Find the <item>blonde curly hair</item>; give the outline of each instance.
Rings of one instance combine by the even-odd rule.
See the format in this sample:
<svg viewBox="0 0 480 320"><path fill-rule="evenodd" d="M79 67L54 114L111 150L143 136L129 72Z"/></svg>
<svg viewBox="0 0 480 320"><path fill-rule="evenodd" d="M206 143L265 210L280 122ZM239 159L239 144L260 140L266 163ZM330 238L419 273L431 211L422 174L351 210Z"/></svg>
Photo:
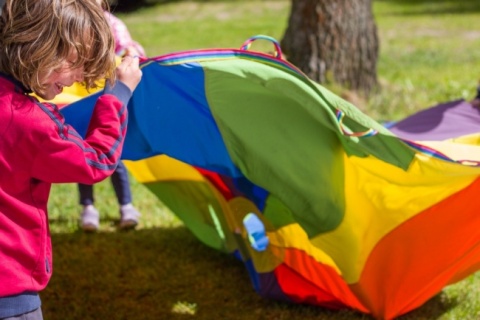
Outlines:
<svg viewBox="0 0 480 320"><path fill-rule="evenodd" d="M96 87L99 79L108 78L113 82L115 65L114 41L109 24L104 15L103 8L108 8L108 3L104 1L100 6L97 0L7 0L0 17L0 72L11 75L29 89L37 93L42 94L46 88L40 83L40 75L47 74L59 69L72 53L76 53L76 61L71 62L73 68L84 67L84 82L87 89Z"/></svg>

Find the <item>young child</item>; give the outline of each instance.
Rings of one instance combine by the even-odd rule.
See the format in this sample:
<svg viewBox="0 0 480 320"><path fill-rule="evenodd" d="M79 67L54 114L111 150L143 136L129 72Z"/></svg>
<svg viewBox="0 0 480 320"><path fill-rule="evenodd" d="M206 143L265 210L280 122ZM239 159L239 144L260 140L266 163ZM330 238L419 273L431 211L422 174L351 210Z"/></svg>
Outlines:
<svg viewBox="0 0 480 320"><path fill-rule="evenodd" d="M127 113L126 104L141 78L138 58L125 57L115 71L114 41L102 10L94 0L7 0L0 18L0 287L0 319L43 319L39 293L47 284L52 274L52 250L48 224L47 205L51 184L79 182L89 184L98 182L109 176L117 166L123 145L123 140L126 130ZM40 102L28 93L33 92L44 99L50 100L75 82L84 82L88 88L93 88L96 80L108 79L103 95L98 98L86 136L84 141L75 130L65 123L56 106Z"/></svg>
<svg viewBox="0 0 480 320"><path fill-rule="evenodd" d="M119 230L125 230L134 229L138 224L140 213L132 204L132 197L127 169L123 163L120 161L110 179L119 205L120 219L118 226ZM104 10L104 14L110 25L110 28L114 38L115 48L115 54L118 56L128 55L145 57L145 52L143 48L140 44L133 40L126 26L122 21L107 10ZM81 228L85 231L90 232L96 231L99 227L100 213L94 205L94 186L86 184L78 184L79 196L79 201L82 208L80 219ZM97 0L97 3L102 6L101 0Z"/></svg>

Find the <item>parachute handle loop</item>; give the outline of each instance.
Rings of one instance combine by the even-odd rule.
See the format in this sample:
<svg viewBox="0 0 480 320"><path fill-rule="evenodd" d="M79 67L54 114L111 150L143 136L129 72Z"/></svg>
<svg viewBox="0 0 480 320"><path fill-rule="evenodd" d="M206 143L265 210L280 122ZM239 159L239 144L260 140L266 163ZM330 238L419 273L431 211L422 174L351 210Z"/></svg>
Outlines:
<svg viewBox="0 0 480 320"><path fill-rule="evenodd" d="M243 220L243 224L245 228L247 233L248 239L252 248L257 251L261 252L266 250L270 242L266 232L265 226L258 216L254 213L248 213Z"/></svg>
<svg viewBox="0 0 480 320"><path fill-rule="evenodd" d="M241 50L248 50L253 42L258 39L265 40L272 42L274 46L274 50L273 55L275 58L282 59L283 55L279 44L275 39L269 36L263 35L257 35L250 38L244 42L241 48Z"/></svg>
<svg viewBox="0 0 480 320"><path fill-rule="evenodd" d="M352 132L349 130L345 129L344 125L343 124L343 119L345 115L342 111L337 109L336 113L336 117L343 134L350 137L357 137L361 138L364 137L368 137L376 135L379 131L372 129L371 128L363 132Z"/></svg>

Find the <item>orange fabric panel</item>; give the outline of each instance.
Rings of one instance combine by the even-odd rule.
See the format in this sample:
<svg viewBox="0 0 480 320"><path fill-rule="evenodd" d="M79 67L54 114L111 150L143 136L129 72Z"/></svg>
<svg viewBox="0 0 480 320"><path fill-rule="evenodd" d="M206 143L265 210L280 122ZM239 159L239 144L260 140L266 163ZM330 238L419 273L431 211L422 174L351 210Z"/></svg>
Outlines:
<svg viewBox="0 0 480 320"><path fill-rule="evenodd" d="M302 251L292 248L285 248L284 263L275 269L277 280L283 291L287 295L295 302L319 305L330 308L339 309L346 307L352 308L364 313L370 312L360 303L342 277L331 267L320 263Z"/></svg>
<svg viewBox="0 0 480 320"><path fill-rule="evenodd" d="M459 280L468 275L480 266L480 203L476 199L480 193L480 180L478 179L466 188L413 217L385 236L374 249L368 259L358 284L351 286L357 295L376 317L383 319L390 319L410 311L420 306L437 293L445 286Z"/></svg>

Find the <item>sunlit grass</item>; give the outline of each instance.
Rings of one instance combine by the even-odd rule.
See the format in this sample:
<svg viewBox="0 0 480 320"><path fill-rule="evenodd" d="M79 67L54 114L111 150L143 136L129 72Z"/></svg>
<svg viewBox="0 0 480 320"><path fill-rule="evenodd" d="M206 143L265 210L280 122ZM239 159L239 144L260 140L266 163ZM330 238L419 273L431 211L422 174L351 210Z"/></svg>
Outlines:
<svg viewBox="0 0 480 320"><path fill-rule="evenodd" d="M381 94L372 98L368 111L371 116L383 119L389 118L400 119L419 110L435 104L460 98L470 99L474 97L480 70L476 67L480 54L480 33L471 27L471 22L479 18L479 3L474 1L418 1L414 2L390 1L377 1L374 6L381 44L381 53L378 65L378 73L383 89Z"/></svg>
<svg viewBox="0 0 480 320"><path fill-rule="evenodd" d="M197 307L198 306L194 303L190 303L181 301L177 302L176 302L172 308L172 313L180 314L195 315Z"/></svg>
<svg viewBox="0 0 480 320"><path fill-rule="evenodd" d="M246 2L228 1L207 2L181 1L155 7L142 9L134 14L120 15L129 26L135 39L144 44L147 52L151 56L155 56L176 51L203 48L240 48L244 41L254 35L265 34L280 39L286 26L286 15L289 9L289 3L285 1L250 1Z"/></svg>

